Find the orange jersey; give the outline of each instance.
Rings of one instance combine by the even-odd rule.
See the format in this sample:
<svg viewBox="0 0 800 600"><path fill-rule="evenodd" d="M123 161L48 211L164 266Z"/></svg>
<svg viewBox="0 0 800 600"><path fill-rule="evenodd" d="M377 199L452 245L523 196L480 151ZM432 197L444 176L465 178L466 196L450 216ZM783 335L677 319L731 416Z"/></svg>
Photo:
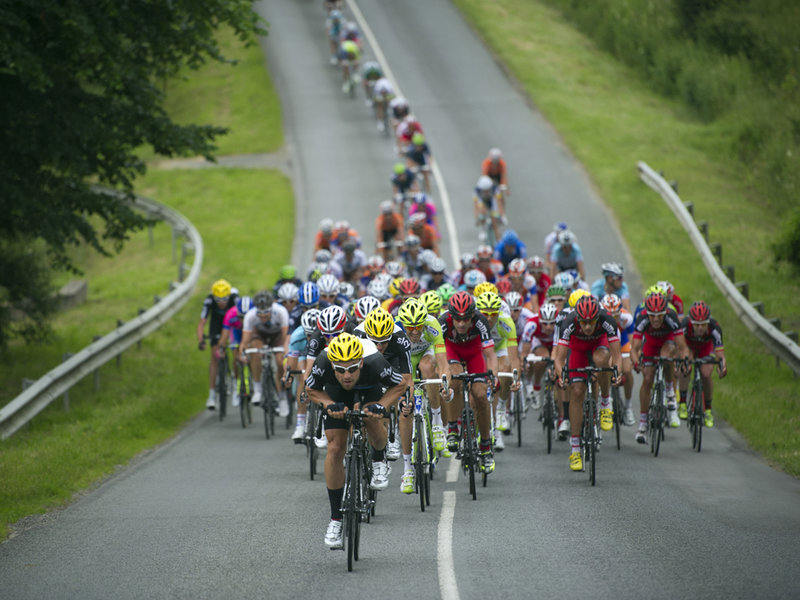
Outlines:
<svg viewBox="0 0 800 600"><path fill-rule="evenodd" d="M493 179L497 185L507 185L507 169L505 160L501 158L499 159L498 163L494 163L489 157L483 160L481 170L482 174L488 176Z"/></svg>

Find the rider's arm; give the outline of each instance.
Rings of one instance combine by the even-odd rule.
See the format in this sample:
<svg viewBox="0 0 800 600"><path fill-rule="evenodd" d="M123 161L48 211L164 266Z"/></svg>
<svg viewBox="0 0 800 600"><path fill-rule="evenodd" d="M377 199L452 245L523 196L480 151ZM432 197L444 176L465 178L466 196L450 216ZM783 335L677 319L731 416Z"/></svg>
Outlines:
<svg viewBox="0 0 800 600"><path fill-rule="evenodd" d="M485 362L488 370L489 370L496 376L498 372L498 362L494 347L493 346L489 346L482 349Z"/></svg>
<svg viewBox="0 0 800 600"><path fill-rule="evenodd" d="M205 328L206 320L205 318L201 318L198 323L196 334L197 336L198 343L202 344L203 340L204 332Z"/></svg>

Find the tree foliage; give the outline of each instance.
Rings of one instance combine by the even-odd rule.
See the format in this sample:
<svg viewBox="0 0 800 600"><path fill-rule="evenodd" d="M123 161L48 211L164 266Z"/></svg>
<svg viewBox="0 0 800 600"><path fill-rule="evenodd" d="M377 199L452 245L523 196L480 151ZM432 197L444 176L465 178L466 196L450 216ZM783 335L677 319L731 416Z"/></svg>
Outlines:
<svg viewBox="0 0 800 600"><path fill-rule="evenodd" d="M131 192L135 178L145 172L145 166L136 149L150 144L160 156L201 155L212 158L215 138L226 130L207 124L180 125L173 122L163 107L163 84L185 67L196 68L211 60L225 61L215 40L215 31L222 26L230 26L241 40L251 42L256 34L266 33L249 0L238 0L3 0L0 4L0 170L0 240L43 240L53 266L76 270L67 252L71 245L86 243L105 255L120 248L130 232L145 225L143 217L113 198L91 191L92 182ZM8 301L19 293L10 294L4 271L0 273L0 297Z"/></svg>

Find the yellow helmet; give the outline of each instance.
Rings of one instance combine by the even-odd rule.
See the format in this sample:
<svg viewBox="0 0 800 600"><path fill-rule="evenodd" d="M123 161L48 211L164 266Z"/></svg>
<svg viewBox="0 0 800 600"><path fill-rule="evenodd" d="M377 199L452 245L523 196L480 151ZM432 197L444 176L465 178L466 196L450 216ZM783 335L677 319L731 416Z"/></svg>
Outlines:
<svg viewBox="0 0 800 600"><path fill-rule="evenodd" d="M394 331L395 323L391 314L383 308L377 308L368 314L364 322L364 328L367 335L370 339L382 340L390 337Z"/></svg>
<svg viewBox="0 0 800 600"><path fill-rule="evenodd" d="M401 305L398 311L398 318L403 325L409 327L415 327L421 325L425 322L428 313L425 304L419 300L414 298L409 298Z"/></svg>
<svg viewBox="0 0 800 600"><path fill-rule="evenodd" d="M428 313L434 316L437 316L441 310L443 302L441 297L437 291L433 290L429 290L420 296L419 300L425 305Z"/></svg>
<svg viewBox="0 0 800 600"><path fill-rule="evenodd" d="M582 289L578 289L573 291L570 295L568 299L569 306L574 308L581 297L591 295L589 291Z"/></svg>
<svg viewBox="0 0 800 600"><path fill-rule="evenodd" d="M477 298L483 294L487 292L491 292L498 296L498 290L495 284L487 281L478 284L474 289L473 295Z"/></svg>
<svg viewBox="0 0 800 600"><path fill-rule="evenodd" d="M211 291L212 295L216 298L225 298L230 296L232 288L231 284L227 280L221 279L213 283Z"/></svg>
<svg viewBox="0 0 800 600"><path fill-rule="evenodd" d="M502 302L500 298L497 294L490 291L487 291L476 298L476 306L479 311L483 313L495 313L499 312L502 306Z"/></svg>
<svg viewBox="0 0 800 600"><path fill-rule="evenodd" d="M396 277L390 282L388 290L392 298L396 298L399 294L400 290L399 291L400 284L404 281L404 277Z"/></svg>
<svg viewBox="0 0 800 600"><path fill-rule="evenodd" d="M361 340L357 337L347 332L343 332L331 340L327 347L328 358L332 362L348 362L361 359L364 352Z"/></svg>

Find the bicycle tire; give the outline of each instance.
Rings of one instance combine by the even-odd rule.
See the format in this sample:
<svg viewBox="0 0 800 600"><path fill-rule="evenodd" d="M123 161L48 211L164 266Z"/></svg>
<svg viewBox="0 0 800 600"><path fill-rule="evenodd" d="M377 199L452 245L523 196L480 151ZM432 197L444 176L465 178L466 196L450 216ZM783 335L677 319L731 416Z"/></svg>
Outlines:
<svg viewBox="0 0 800 600"><path fill-rule="evenodd" d="M418 413L414 418L413 449L413 457L415 477L415 485L416 491L419 496L421 512L425 512L425 505L424 481L425 474L423 453L424 449L422 417Z"/></svg>
<svg viewBox="0 0 800 600"><path fill-rule="evenodd" d="M475 477L475 462L476 458L475 453L475 434L472 425L472 412L466 397L465 399L465 407L462 416L462 441L464 446L462 456L462 460L466 461L466 468L469 480L469 490L473 500L477 500L477 493Z"/></svg>
<svg viewBox="0 0 800 600"><path fill-rule="evenodd" d="M512 397L514 404L514 416L516 421L517 437L517 446L521 448L522 440L522 420L524 412L522 404L522 393L519 391L513 393Z"/></svg>
<svg viewBox="0 0 800 600"><path fill-rule="evenodd" d="M693 425L695 430L694 435L693 446L697 452L700 452L702 447L702 432L704 425L704 396L702 388L702 384L698 381L696 388L696 395L693 390L694 402L694 420Z"/></svg>
<svg viewBox="0 0 800 600"><path fill-rule="evenodd" d="M545 400L542 413L543 415L543 428L545 431L546 436L547 454L551 454L552 448L552 442L555 434L554 429L555 412L554 399L551 391L545 391Z"/></svg>
<svg viewBox="0 0 800 600"><path fill-rule="evenodd" d="M657 457L659 453L661 440L663 439L664 421L664 402L662 385L661 382L654 384L654 391L656 403L656 427L653 452L655 457Z"/></svg>
<svg viewBox="0 0 800 600"><path fill-rule="evenodd" d="M588 413L585 418L588 422L587 432L588 434L588 440L587 449L588 451L587 464L589 468L589 479L592 486L596 485L596 469L597 447L596 431L597 427L596 410L595 401L593 397L589 399L588 408Z"/></svg>
<svg viewBox="0 0 800 600"><path fill-rule="evenodd" d="M619 389L613 386L611 391L612 397L613 423L615 433L617 446L617 450L621 450L621 437L622 415L622 409Z"/></svg>
<svg viewBox="0 0 800 600"><path fill-rule="evenodd" d="M227 371L227 362L225 359L225 354L218 360L217 371L217 387L219 420L223 421L226 415L227 393L227 383L226 379Z"/></svg>
<svg viewBox="0 0 800 600"><path fill-rule="evenodd" d="M355 546L356 495L356 486L358 485L357 474L357 462L358 458L353 452L348 460L345 483L345 498L343 516L343 532L344 540L347 550L347 567L350 573L353 569Z"/></svg>

